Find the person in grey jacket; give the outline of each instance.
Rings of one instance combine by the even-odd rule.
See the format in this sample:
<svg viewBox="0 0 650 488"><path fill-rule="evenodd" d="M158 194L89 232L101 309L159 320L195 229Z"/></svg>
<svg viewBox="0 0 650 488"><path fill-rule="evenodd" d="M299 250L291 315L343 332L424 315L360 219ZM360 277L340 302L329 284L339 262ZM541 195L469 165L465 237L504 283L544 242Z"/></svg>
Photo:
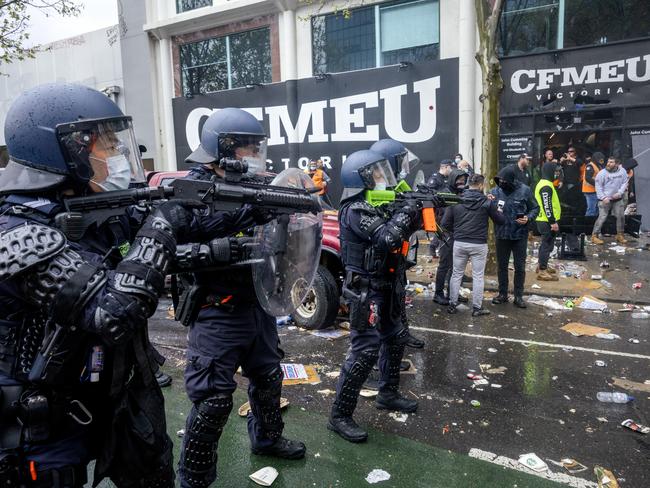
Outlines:
<svg viewBox="0 0 650 488"><path fill-rule="evenodd" d="M624 213L625 207L623 198L627 190L628 182L628 177L625 169L620 166L616 158L609 157L604 170L599 172L596 177L595 182L599 213L598 217L594 225L591 240L593 244L603 244L604 242L600 237L601 228L610 213L616 218L616 226L617 232L616 241L621 244L628 242L624 237Z"/></svg>
<svg viewBox="0 0 650 488"><path fill-rule="evenodd" d="M482 308L484 285L484 272L488 250L487 242L488 228L488 218L492 219L495 224L504 225L505 219L502 210L498 209L497 202L489 200L483 192L484 184L484 176L476 174L469 179L469 188L462 195L462 201L456 205L448 208L445 212L442 222L443 227L454 233L453 264L453 270L450 283L449 304L448 313L453 314L457 312L456 306L458 302L459 292L465 268L470 259L472 263L472 285L473 307L472 316L486 315L491 312Z"/></svg>

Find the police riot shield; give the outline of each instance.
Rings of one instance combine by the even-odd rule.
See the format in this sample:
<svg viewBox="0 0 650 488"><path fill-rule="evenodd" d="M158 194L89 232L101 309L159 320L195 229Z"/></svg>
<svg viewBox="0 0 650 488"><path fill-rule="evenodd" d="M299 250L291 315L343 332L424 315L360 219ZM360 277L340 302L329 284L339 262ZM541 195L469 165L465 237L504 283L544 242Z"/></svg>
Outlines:
<svg viewBox="0 0 650 488"><path fill-rule="evenodd" d="M255 291L261 306L269 314L277 317L290 314L301 304L310 288L318 266L321 248L322 228L322 212L317 214L309 213L298 213L280 216L268 223L255 229L255 251L257 255L252 268ZM306 189L314 189L314 184L308 175L296 168L289 168L277 175L271 184L279 186Z"/></svg>

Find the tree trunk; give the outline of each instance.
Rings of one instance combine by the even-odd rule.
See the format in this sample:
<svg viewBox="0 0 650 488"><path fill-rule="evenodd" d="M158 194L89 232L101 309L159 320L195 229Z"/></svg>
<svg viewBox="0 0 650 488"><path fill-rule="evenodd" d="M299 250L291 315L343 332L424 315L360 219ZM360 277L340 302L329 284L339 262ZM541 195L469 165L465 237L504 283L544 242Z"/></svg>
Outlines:
<svg viewBox="0 0 650 488"><path fill-rule="evenodd" d="M503 6L503 0L475 0L479 38L479 50L476 55L476 59L481 68L482 78L482 92L480 99L482 106L482 133L481 168L486 180L486 187L490 187L498 171L499 132L500 118L500 98L504 85L501 76L501 68L497 50L498 25ZM495 274L497 267L496 262L494 226L490 224L488 239L489 250L486 270L487 274Z"/></svg>

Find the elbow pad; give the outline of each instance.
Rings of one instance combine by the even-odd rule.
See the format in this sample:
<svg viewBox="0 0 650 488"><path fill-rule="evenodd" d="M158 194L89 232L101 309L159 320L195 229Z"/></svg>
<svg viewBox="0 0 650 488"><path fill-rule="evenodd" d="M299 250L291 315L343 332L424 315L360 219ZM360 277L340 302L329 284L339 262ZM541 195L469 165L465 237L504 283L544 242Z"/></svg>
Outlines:
<svg viewBox="0 0 650 488"><path fill-rule="evenodd" d="M126 256L118 265L113 279L108 285L106 294L101 300L95 314L95 326L109 343L121 343L129 338L133 330L143 327L147 319L155 311L158 301L158 296L163 292L165 275L176 248L176 241L170 223L163 217L157 215L147 219Z"/></svg>
<svg viewBox="0 0 650 488"><path fill-rule="evenodd" d="M19 278L24 297L47 312L58 325L73 327L82 309L106 282L107 276L103 268L88 263L76 252L69 247L63 233L56 229L38 224L28 224L0 233L0 254L5 258L0 265L0 281L10 278Z"/></svg>

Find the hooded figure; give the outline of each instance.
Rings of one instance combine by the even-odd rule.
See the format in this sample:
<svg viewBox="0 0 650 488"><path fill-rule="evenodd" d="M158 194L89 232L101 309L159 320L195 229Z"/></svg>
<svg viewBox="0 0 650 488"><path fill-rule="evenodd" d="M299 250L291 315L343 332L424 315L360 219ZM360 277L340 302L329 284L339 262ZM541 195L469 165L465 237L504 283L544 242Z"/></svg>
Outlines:
<svg viewBox="0 0 650 488"><path fill-rule="evenodd" d="M534 198L531 189L516 179L515 170L511 165L502 169L494 179L497 187L491 191L497 201L504 201L503 208L505 220L504 224L495 226L495 231L497 239L517 240L527 237L528 231L527 225L523 225L516 222L518 216L526 216L530 222L535 219L539 212L539 207Z"/></svg>

